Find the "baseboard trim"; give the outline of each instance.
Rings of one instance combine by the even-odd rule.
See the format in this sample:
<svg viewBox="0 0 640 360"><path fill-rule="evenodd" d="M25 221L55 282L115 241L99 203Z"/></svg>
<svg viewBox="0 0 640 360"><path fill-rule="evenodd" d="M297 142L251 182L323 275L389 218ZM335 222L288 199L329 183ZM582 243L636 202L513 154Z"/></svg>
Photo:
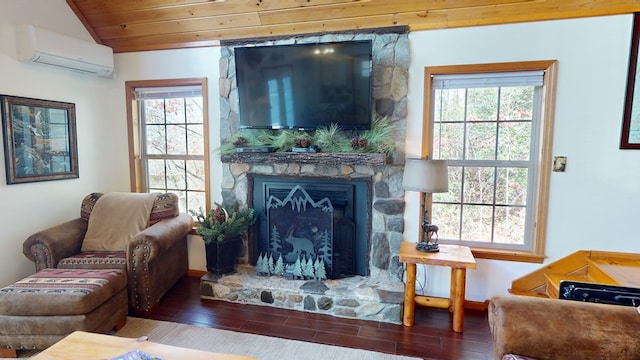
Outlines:
<svg viewBox="0 0 640 360"><path fill-rule="evenodd" d="M10 348L0 348L0 356L3 358L17 358L17 354L16 349Z"/></svg>
<svg viewBox="0 0 640 360"><path fill-rule="evenodd" d="M207 274L207 271L201 270L197 270L189 269L187 273L187 276L190 277L195 277L199 278Z"/></svg>
<svg viewBox="0 0 640 360"><path fill-rule="evenodd" d="M488 309L489 304L489 300L486 300L482 302L478 301L471 301L465 300L464 304L464 308L467 309L472 310L487 311Z"/></svg>

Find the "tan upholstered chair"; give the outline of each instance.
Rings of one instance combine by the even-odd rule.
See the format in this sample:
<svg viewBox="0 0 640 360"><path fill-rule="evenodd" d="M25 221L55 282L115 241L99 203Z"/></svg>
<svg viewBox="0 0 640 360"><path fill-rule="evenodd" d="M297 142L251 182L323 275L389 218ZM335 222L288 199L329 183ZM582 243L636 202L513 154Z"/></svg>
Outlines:
<svg viewBox="0 0 640 360"><path fill-rule="evenodd" d="M23 244L23 254L36 264L36 272L46 268L88 269L117 268L127 270L129 306L130 312L149 311L160 299L188 270L188 262L186 236L192 228L192 219L189 215L179 212L178 198L175 194L117 193L94 193L87 196L82 203L80 218L58 225L31 235Z"/></svg>
<svg viewBox="0 0 640 360"><path fill-rule="evenodd" d="M495 360L535 360L557 359L570 360L597 359L635 360L640 359L640 342L638 338L640 331L640 316L636 307L515 295L503 294L492 297L488 311L488 318L493 340Z"/></svg>

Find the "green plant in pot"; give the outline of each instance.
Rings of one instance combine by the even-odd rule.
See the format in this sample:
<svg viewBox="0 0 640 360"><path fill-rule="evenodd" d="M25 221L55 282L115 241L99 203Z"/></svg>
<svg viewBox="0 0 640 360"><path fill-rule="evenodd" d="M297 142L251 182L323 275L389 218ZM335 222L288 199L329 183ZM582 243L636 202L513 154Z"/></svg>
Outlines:
<svg viewBox="0 0 640 360"><path fill-rule="evenodd" d="M206 250L207 270L215 274L222 274L234 271L236 258L238 253L238 249L242 240L241 235L245 233L251 225L255 223L254 209L250 208L242 209L236 209L223 205L217 204L205 214L204 211L197 212L191 211L199 225L196 229L196 233L200 235L204 241Z"/></svg>

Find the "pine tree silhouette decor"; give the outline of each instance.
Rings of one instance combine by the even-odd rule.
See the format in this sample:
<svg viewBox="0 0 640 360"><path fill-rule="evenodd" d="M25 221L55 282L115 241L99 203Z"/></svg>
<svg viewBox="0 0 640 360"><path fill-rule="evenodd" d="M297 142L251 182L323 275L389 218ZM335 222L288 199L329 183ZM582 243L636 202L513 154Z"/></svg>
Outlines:
<svg viewBox="0 0 640 360"><path fill-rule="evenodd" d="M303 271L303 275L305 279L314 279L315 277L313 262L310 258L309 260L304 259L304 263L302 269Z"/></svg>
<svg viewBox="0 0 640 360"><path fill-rule="evenodd" d="M266 256L261 253L256 262L256 265L255 269L256 275L263 276L267 276L269 275L269 271Z"/></svg>
<svg viewBox="0 0 640 360"><path fill-rule="evenodd" d="M273 273L279 276L282 276L284 273L284 262L281 255L278 258L274 267L274 269Z"/></svg>
<svg viewBox="0 0 640 360"><path fill-rule="evenodd" d="M273 256L271 255L269 255L269 257L267 261L267 266L270 274L274 274L275 272L274 267L274 263Z"/></svg>
<svg viewBox="0 0 640 360"><path fill-rule="evenodd" d="M301 279L303 278L302 271L302 267L300 257L298 257L296 261L293 265L291 271L293 275L294 279Z"/></svg>
<svg viewBox="0 0 640 360"><path fill-rule="evenodd" d="M323 280L327 278L326 271L323 259L321 258L316 260L314 264L315 276L318 279Z"/></svg>

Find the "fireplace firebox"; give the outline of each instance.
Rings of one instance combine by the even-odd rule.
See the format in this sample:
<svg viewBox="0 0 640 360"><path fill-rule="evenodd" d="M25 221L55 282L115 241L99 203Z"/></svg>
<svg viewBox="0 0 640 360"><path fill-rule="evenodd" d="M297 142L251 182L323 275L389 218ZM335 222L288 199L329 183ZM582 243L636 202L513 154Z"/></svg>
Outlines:
<svg viewBox="0 0 640 360"><path fill-rule="evenodd" d="M357 275L368 276L368 268L370 227L369 204L371 200L371 181L367 179L349 181L331 178L288 178L277 176L254 176L252 190L253 207L257 216L257 223L253 246L248 247L253 250L249 260L254 264L259 256L269 256L282 259L285 265L290 267L302 258L306 261L319 261L323 263L327 278L336 279Z"/></svg>

